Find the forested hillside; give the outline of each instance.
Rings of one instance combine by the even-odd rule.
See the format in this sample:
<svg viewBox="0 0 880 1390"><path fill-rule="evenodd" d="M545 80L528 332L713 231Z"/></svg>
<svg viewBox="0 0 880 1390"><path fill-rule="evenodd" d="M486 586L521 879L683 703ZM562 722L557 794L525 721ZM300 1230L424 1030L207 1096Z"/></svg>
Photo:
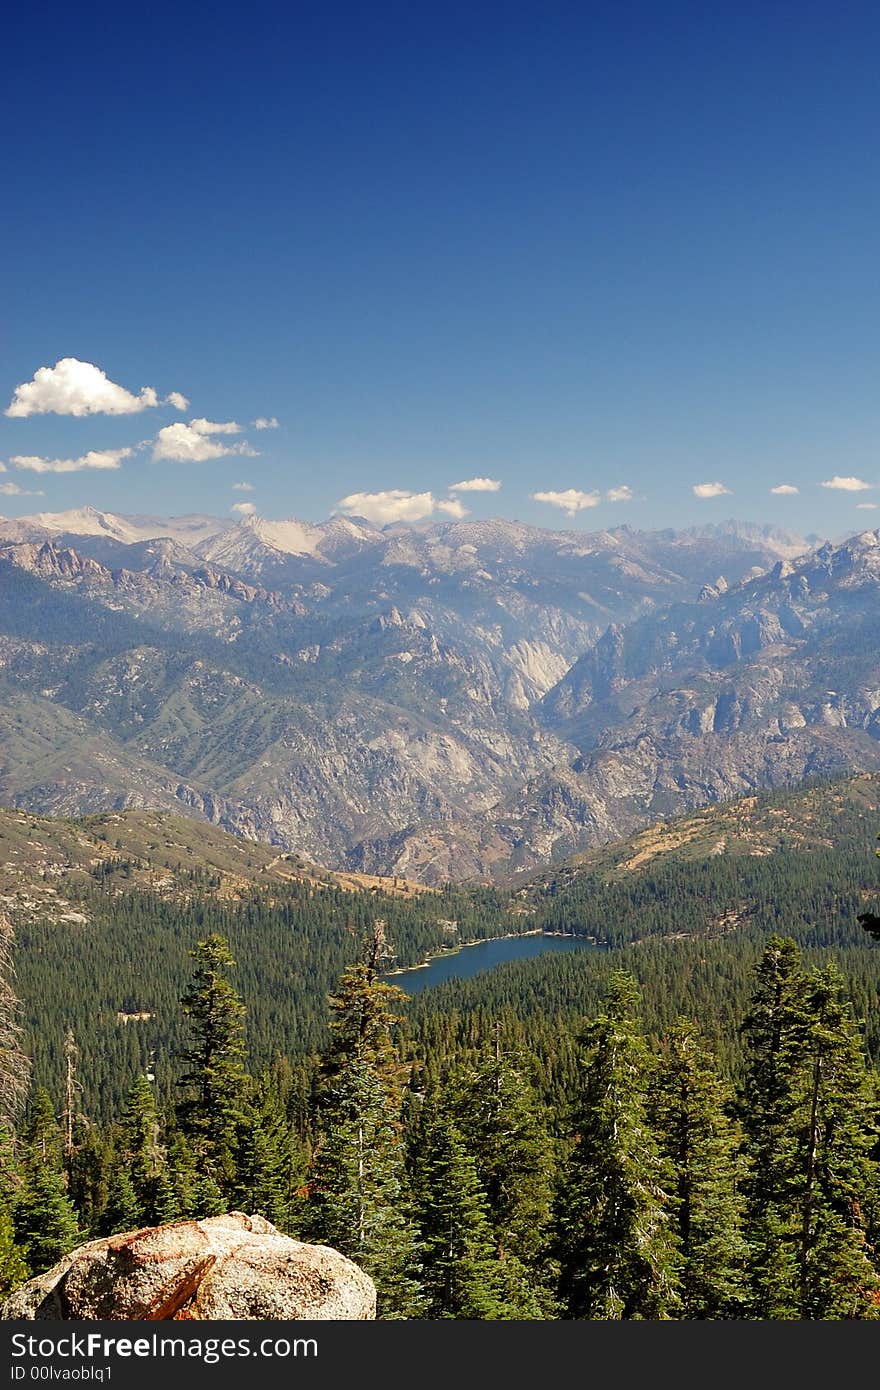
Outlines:
<svg viewBox="0 0 880 1390"><path fill-rule="evenodd" d="M864 1318L880 1313L876 1249L880 1226L877 1111L880 1049L880 947L858 922L880 895L876 845L878 779L872 776L756 798L666 822L508 889L419 891L401 879L367 885L154 812L54 821L9 813L0 818L2 905L15 927L14 955L34 1084L16 1144L7 1139L0 1221L0 1294L86 1236L235 1207L259 1211L291 1234L337 1246L377 1280L381 1317L544 1318ZM406 998L388 972L481 937L539 930L587 934L600 948L516 962Z"/></svg>
<svg viewBox="0 0 880 1390"><path fill-rule="evenodd" d="M751 962L738 1029L744 1056L732 1086L691 1006L673 1015L658 1037L645 1030L640 992L631 972L607 971L585 1019L548 1029L488 998L463 1027L423 1028L417 1041L396 1013L404 998L380 976L388 951L383 921L364 931L329 1003L329 1033L320 1056L293 1066L283 1057L258 1072L249 1061L243 1025L247 1007L235 984L236 962L224 937L211 932L189 952L191 977L178 1003L183 1028L175 1088L163 1099L148 1068L137 1077L111 1123L98 1126L84 1109L79 1079L89 1064L68 1034L61 1104L40 1087L31 1096L18 1145L10 1143L14 1109L6 1114L0 1214L0 1298L85 1238L235 1208L263 1214L288 1233L333 1246L357 1261L377 1283L379 1317L489 1319L865 1319L880 1316L877 1072L869 1066L844 979L833 962L810 968L793 940L773 934Z"/></svg>
<svg viewBox="0 0 880 1390"><path fill-rule="evenodd" d="M736 1023L749 970L764 938L774 930L793 935L807 951L843 953L873 1052L879 1044L874 966L879 959L855 920L880 895L880 873L873 855L880 778L872 776L733 803L659 825L622 844L580 858L515 888L418 892L401 880L376 885L320 873L271 849L161 814L128 813L74 823L0 814L0 906L16 929L18 977L38 1079L56 1090L61 1081L63 1039L69 1026L90 1063L82 1078L90 1109L104 1116L151 1057L159 1085L167 1095L180 1035L178 1000L188 968L187 950L209 931L221 932L231 943L248 1003L247 1038L255 1064L263 1066L279 1054L301 1059L326 1043L325 998L356 949L357 934L379 916L386 920L393 967L414 965L431 953L485 937L542 929L585 934L604 944L606 951L509 965L480 980L448 984L407 1007L414 1022L429 1013L453 1020L491 1002L544 1027L592 1006L606 972L621 956L642 982L650 1028L685 1006L699 1011L726 1060L736 1053Z"/></svg>

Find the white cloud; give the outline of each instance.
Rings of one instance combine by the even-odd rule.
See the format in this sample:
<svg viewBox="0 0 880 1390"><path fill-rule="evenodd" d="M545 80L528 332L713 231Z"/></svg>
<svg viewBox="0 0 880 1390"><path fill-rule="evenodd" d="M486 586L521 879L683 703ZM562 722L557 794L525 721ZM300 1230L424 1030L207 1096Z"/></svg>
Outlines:
<svg viewBox="0 0 880 1390"><path fill-rule="evenodd" d="M856 509L865 510L872 510L877 509L878 504L870 502L867 502L856 504Z"/></svg>
<svg viewBox="0 0 880 1390"><path fill-rule="evenodd" d="M419 521L429 516L435 511L436 503L432 492L415 493L405 490L394 489L373 493L354 493L340 500L335 509L336 512L362 516L381 525L397 521Z"/></svg>
<svg viewBox="0 0 880 1390"><path fill-rule="evenodd" d="M477 477L462 481L449 486L449 492L487 492L494 493L500 491L502 485L500 481L485 477Z"/></svg>
<svg viewBox="0 0 880 1390"><path fill-rule="evenodd" d="M531 495L532 500L552 505L562 509L572 516L582 510L592 508L600 504L601 497L598 492L586 492L574 489L568 489L563 491L549 491L537 492Z"/></svg>
<svg viewBox="0 0 880 1390"><path fill-rule="evenodd" d="M255 490L254 485L245 481L240 482L233 483L233 490L237 491L248 492Z"/></svg>
<svg viewBox="0 0 880 1390"><path fill-rule="evenodd" d="M185 411L189 406L190 402L188 398L181 393L172 390L165 398L164 403L171 404L176 410Z"/></svg>
<svg viewBox="0 0 880 1390"><path fill-rule="evenodd" d="M46 494L41 490L30 490L24 489L14 482L7 482L0 484L0 495L11 496L42 496Z"/></svg>
<svg viewBox="0 0 880 1390"><path fill-rule="evenodd" d="M4 413L9 417L20 418L49 413L81 417L95 414L124 415L138 413L161 404L154 387L143 387L137 395L110 380L103 370L92 364L70 357L59 360L54 367L41 367L36 371L32 380L16 386L11 404ZM167 399L174 405L185 398L173 392Z"/></svg>
<svg viewBox="0 0 880 1390"><path fill-rule="evenodd" d="M5 473L7 470L5 465L0 460L0 473Z"/></svg>
<svg viewBox="0 0 880 1390"><path fill-rule="evenodd" d="M784 496L799 495L799 487L788 484L781 484L770 489L771 495Z"/></svg>
<svg viewBox="0 0 880 1390"><path fill-rule="evenodd" d="M189 428L196 433L202 435L230 435L242 433L242 426L235 421L223 422L213 422L201 417L190 420Z"/></svg>
<svg viewBox="0 0 880 1390"><path fill-rule="evenodd" d="M231 508L231 511L243 517L250 516L256 514L256 507L253 503L247 502L235 503Z"/></svg>
<svg viewBox="0 0 880 1390"><path fill-rule="evenodd" d="M630 485L621 485L607 490L606 497L607 501L614 503L623 502L630 502L633 498L633 493Z"/></svg>
<svg viewBox="0 0 880 1390"><path fill-rule="evenodd" d="M709 482L698 484L693 486L692 491L697 498L704 499L710 499L724 495L733 495L731 490L720 482Z"/></svg>
<svg viewBox="0 0 880 1390"><path fill-rule="evenodd" d="M437 510L456 519L461 519L469 514L468 509L464 507L461 501L457 499L448 499L437 501L436 506Z"/></svg>
<svg viewBox="0 0 880 1390"><path fill-rule="evenodd" d="M236 455L255 457L256 453L247 443L233 444L211 440L210 435L226 435L237 432L240 427L233 422L219 425L203 419L197 419L188 424L180 422L167 426L159 431L153 445L152 460L167 460L187 462L201 462Z"/></svg>
<svg viewBox="0 0 880 1390"><path fill-rule="evenodd" d="M275 417L265 417L259 416L252 422L253 428L260 431L279 428L279 420Z"/></svg>
<svg viewBox="0 0 880 1390"><path fill-rule="evenodd" d="M113 470L119 468L122 460L131 456L134 450L130 448L113 450L91 451L80 457L71 459L48 459L37 456L12 456L10 462L18 469L40 474L61 474L92 470Z"/></svg>
<svg viewBox="0 0 880 1390"><path fill-rule="evenodd" d="M856 477L836 475L830 479L822 482L821 487L828 489L855 492L869 490L871 485Z"/></svg>

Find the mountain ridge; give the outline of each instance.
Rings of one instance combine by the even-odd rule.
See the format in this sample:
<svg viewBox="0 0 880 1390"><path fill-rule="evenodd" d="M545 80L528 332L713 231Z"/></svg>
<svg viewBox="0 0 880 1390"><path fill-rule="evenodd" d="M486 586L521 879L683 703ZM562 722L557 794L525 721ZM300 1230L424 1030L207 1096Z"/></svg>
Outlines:
<svg viewBox="0 0 880 1390"><path fill-rule="evenodd" d="M65 530L28 541L0 536L0 699L18 714L5 736L0 799L28 809L72 812L174 804L227 829L341 871L417 878L502 880L596 843L621 837L652 818L759 787L874 768L880 743L880 676L873 663L873 602L880 579L880 543L872 531L790 557L796 541L771 529L731 523L683 532L550 532L512 522L459 522L378 528L347 517L281 538L301 549L262 582L169 537L122 542L103 532L70 545ZM263 522L251 519L234 531L264 546ZM315 556L325 542L336 558Z"/></svg>

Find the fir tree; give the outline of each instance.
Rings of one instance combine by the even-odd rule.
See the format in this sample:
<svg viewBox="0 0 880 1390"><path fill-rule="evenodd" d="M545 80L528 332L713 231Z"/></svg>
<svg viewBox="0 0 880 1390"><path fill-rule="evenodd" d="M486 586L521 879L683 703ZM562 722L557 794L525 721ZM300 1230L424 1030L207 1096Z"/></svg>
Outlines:
<svg viewBox="0 0 880 1390"><path fill-rule="evenodd" d="M30 1164L26 1172L25 1181L13 1208L12 1217L16 1243L22 1250L32 1273L39 1273L49 1268L76 1245L81 1236L76 1213L66 1194L64 1179L59 1169L45 1164Z"/></svg>
<svg viewBox="0 0 880 1390"><path fill-rule="evenodd" d="M798 1316L802 1319L836 1319L877 1316L880 1284L867 1247L863 1207L877 1185L877 1165L870 1156L877 1140L873 1090L867 1073L862 1045L851 1010L843 998L844 984L834 964L812 973L806 982L808 1027L796 1092L797 1250Z"/></svg>
<svg viewBox="0 0 880 1390"><path fill-rule="evenodd" d="M76 1212L67 1195L67 1183L63 1168L63 1141L49 1094L41 1087L34 1094L27 1111L21 1160L22 1180L12 1207L12 1217L16 1242L22 1249L32 1272L39 1273L49 1267L76 1244L81 1233Z"/></svg>
<svg viewBox="0 0 880 1390"><path fill-rule="evenodd" d="M290 1219L293 1172L292 1136L278 1097L265 1079L252 1098L244 1122L240 1127L236 1155L234 1202L240 1210L261 1215L281 1229L287 1229Z"/></svg>
<svg viewBox="0 0 880 1390"><path fill-rule="evenodd" d="M134 1191L141 1206L149 1203L155 1182L166 1161L165 1150L161 1142L161 1125L153 1089L146 1077L141 1074L129 1093L122 1119L121 1149L124 1154Z"/></svg>
<svg viewBox="0 0 880 1390"><path fill-rule="evenodd" d="M454 1071L446 1090L459 1131L476 1166L477 1175L488 1202L501 1278L507 1281L506 1301L519 1310L517 1317L555 1316L557 1310L552 1290L558 1280L546 1257L554 1170L554 1154L538 1099L528 1078L522 1057L501 1047L501 1026L496 1024L494 1044L475 1063Z"/></svg>
<svg viewBox="0 0 880 1390"><path fill-rule="evenodd" d="M142 1227L145 1223L145 1214L126 1164L122 1163L117 1165L111 1176L107 1204L101 1218L102 1233L106 1235L128 1232Z"/></svg>
<svg viewBox="0 0 880 1390"><path fill-rule="evenodd" d="M738 1191L740 1136L728 1113L733 1103L719 1077L715 1058L706 1050L694 1025L683 1020L667 1034L651 1089L649 1113L672 1177L671 1190L676 1199L671 1220L680 1251L681 1317L692 1319L742 1317L746 1304L745 1271L747 1251L742 1234L742 1199Z"/></svg>
<svg viewBox="0 0 880 1390"><path fill-rule="evenodd" d="M390 1006L401 994L378 978L382 924L378 924L361 960L346 971L332 1000L332 1042L324 1067L324 1084L319 1113L320 1132L308 1176L309 1201L304 1216L307 1235L332 1245L364 1268L376 1282L380 1318L415 1317L422 1305L418 1281L415 1232L408 1214L404 1194L404 1160L391 1035L395 1019Z"/></svg>
<svg viewBox="0 0 880 1390"><path fill-rule="evenodd" d="M535 1260L545 1243L551 1202L553 1169L552 1148L534 1090L527 1078L521 1057L502 1051L498 1029L495 1043L476 1064L462 1069L451 1081L451 1098L457 1125L476 1164L477 1175L487 1196L499 1254L513 1253L526 1262Z"/></svg>
<svg viewBox="0 0 880 1390"><path fill-rule="evenodd" d="M756 987L741 1030L748 1048L741 1106L748 1169L742 1185L746 1201L744 1231L748 1243L752 1316L759 1318L796 1319L799 1310L795 1206L798 1181L797 1129L798 1085L807 1030L806 979L795 942L775 935L768 941L756 972Z"/></svg>
<svg viewBox="0 0 880 1390"><path fill-rule="evenodd" d="M12 942L13 938L12 928L7 918L0 913L0 1128L5 1128L12 1132L21 1107L27 1094L30 1071L30 1062L21 1049L21 1009L13 984Z"/></svg>
<svg viewBox="0 0 880 1390"><path fill-rule="evenodd" d="M243 1018L245 1010L240 998L224 973L236 965L223 936L211 935L189 954L197 962L190 988L182 1000L183 1011L190 1024L191 1042L182 1054L187 1069L178 1083L186 1092L178 1107L179 1121L201 1165L220 1188L231 1186L234 1175L234 1151L237 1127L242 1117L247 1084L244 1062Z"/></svg>
<svg viewBox="0 0 880 1390"><path fill-rule="evenodd" d="M427 1101L410 1138L410 1162L415 1214L419 1232L423 1287L428 1300L428 1316L432 1318L496 1320L518 1316L508 1297L515 1292L509 1285L506 1289L496 1252L487 1199L477 1176L476 1166L450 1116L432 1100Z"/></svg>
<svg viewBox="0 0 880 1390"><path fill-rule="evenodd" d="M222 1192L214 1178L209 1175L202 1175L197 1178L190 1192L190 1201L188 1215L196 1219L200 1219L223 1214L226 1209L226 1203Z"/></svg>
<svg viewBox="0 0 880 1390"><path fill-rule="evenodd" d="M158 1225L174 1222L180 1219L182 1208L180 1198L167 1165L161 1169L153 1184L147 1219L152 1224Z"/></svg>
<svg viewBox="0 0 880 1390"><path fill-rule="evenodd" d="M45 1088L39 1087L34 1091L26 1112L23 1139L28 1161L34 1164L46 1165L61 1171L63 1159L63 1136L57 1121L54 1107L51 1098Z"/></svg>
<svg viewBox="0 0 880 1390"><path fill-rule="evenodd" d="M0 1123L0 1304L21 1283L30 1275L23 1247L19 1243L13 1218L13 1209L23 1184L23 1176L17 1160L13 1138L9 1130Z"/></svg>
<svg viewBox="0 0 880 1390"><path fill-rule="evenodd" d="M73 1153L67 1164L67 1192L71 1202L79 1214L82 1226L89 1230L97 1230L101 1216L107 1204L113 1155L112 1147L106 1135L79 1115L75 1127Z"/></svg>
<svg viewBox="0 0 880 1390"><path fill-rule="evenodd" d="M29 1277L30 1273L23 1247L19 1244L12 1213L8 1208L0 1207L0 1304L22 1283Z"/></svg>
<svg viewBox="0 0 880 1390"><path fill-rule="evenodd" d="M667 1318L677 1313L678 1256L670 1219L669 1174L646 1116L646 1092L650 1060L638 1023L639 996L632 978L617 971L611 978L602 1014L583 1030L583 1091L577 1118L577 1138L561 1182L555 1206L557 1250L560 1262L560 1294L569 1317L590 1319Z"/></svg>

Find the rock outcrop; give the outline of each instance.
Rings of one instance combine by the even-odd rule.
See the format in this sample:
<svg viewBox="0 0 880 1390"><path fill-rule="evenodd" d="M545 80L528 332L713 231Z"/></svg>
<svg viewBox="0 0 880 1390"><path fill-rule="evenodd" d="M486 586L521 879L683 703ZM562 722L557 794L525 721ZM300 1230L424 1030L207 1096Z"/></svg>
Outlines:
<svg viewBox="0 0 880 1390"><path fill-rule="evenodd" d="M74 1320L365 1320L375 1318L376 1294L372 1280L352 1262L327 1246L304 1244L285 1236L261 1216L233 1212L225 1215L152 1227L93 1241L74 1250L48 1271L27 1282L11 1296L0 1311L3 1319Z"/></svg>

